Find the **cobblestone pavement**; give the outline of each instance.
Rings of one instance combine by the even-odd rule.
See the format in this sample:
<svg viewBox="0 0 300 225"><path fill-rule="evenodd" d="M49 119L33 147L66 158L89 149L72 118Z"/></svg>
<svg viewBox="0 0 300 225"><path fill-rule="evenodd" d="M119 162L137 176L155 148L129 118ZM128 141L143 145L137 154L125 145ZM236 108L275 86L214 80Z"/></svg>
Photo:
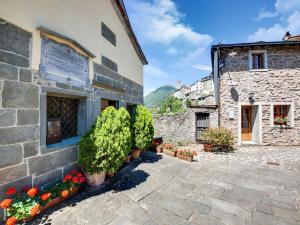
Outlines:
<svg viewBox="0 0 300 225"><path fill-rule="evenodd" d="M83 192L38 220L34 221L33 224L98 224L121 225L152 225L161 224L174 225L181 224L208 225L291 225L300 224L300 147L247 147L239 149L233 153L219 154L200 152L201 146L191 146L199 152L196 161L191 163L174 158L149 152L144 152L142 161L135 161L106 186L104 190L93 193ZM275 163L275 165L269 165L268 162Z"/></svg>

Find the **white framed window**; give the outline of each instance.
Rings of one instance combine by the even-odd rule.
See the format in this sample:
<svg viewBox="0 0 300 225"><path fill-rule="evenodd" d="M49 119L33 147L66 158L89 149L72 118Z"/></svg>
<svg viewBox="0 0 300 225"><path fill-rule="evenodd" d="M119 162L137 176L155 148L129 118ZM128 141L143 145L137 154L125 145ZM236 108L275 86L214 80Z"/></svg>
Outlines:
<svg viewBox="0 0 300 225"><path fill-rule="evenodd" d="M267 56L267 51L265 50L249 50L249 70L252 71L265 71L268 69Z"/></svg>
<svg viewBox="0 0 300 225"><path fill-rule="evenodd" d="M293 128L294 126L294 104L292 103L281 102L271 103L270 114L270 123L271 127L277 127L286 126L290 128Z"/></svg>

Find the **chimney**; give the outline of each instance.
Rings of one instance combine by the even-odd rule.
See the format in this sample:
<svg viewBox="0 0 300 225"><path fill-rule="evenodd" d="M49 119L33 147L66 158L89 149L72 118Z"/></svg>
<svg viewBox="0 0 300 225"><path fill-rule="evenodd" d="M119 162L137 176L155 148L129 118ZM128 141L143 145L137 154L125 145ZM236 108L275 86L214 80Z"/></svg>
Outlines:
<svg viewBox="0 0 300 225"><path fill-rule="evenodd" d="M291 35L289 32L290 31L286 32L282 40L284 41L288 41L290 39Z"/></svg>

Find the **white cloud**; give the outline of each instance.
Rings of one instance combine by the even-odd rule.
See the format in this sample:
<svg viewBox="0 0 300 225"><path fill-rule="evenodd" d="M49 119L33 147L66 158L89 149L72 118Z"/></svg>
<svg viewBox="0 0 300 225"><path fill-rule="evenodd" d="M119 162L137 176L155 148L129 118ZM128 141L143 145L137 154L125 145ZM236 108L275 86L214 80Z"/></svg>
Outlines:
<svg viewBox="0 0 300 225"><path fill-rule="evenodd" d="M163 69L158 66L153 64L150 64L146 66L145 65L144 70L145 76L149 76L157 78L169 78L169 77L168 73L163 70Z"/></svg>
<svg viewBox="0 0 300 225"><path fill-rule="evenodd" d="M284 35L288 30L292 35L296 35L300 33L300 0L277 0L274 6L276 10L275 12L268 12L262 9L260 14L258 15L256 19L261 19L276 15L281 16L281 22L277 23L270 27L263 27L259 28L252 34L247 37L249 41L281 41Z"/></svg>
<svg viewBox="0 0 300 225"><path fill-rule="evenodd" d="M277 12L281 14L283 14L293 12L296 10L300 10L300 1L298 0L276 0L275 7Z"/></svg>
<svg viewBox="0 0 300 225"><path fill-rule="evenodd" d="M281 40L283 36L286 31L286 29L279 24L275 24L273 27L267 28L260 28L253 34L249 35L248 39L250 42L263 41L276 41Z"/></svg>
<svg viewBox="0 0 300 225"><path fill-rule="evenodd" d="M192 44L195 44L211 42L212 39L210 35L197 33L191 27L187 25L182 22L183 14L179 12L175 4L172 0L154 0L150 2L145 0L131 0L126 2L129 10L133 12L131 16L132 21L134 21L134 26L143 39L152 42L156 42L166 44L170 44L175 41L181 40L186 41Z"/></svg>
<svg viewBox="0 0 300 225"><path fill-rule="evenodd" d="M193 68L198 69L204 71L211 71L212 70L211 66L207 65L199 64L195 65L194 64Z"/></svg>
<svg viewBox="0 0 300 225"><path fill-rule="evenodd" d="M261 8L263 9L260 9L259 14L257 15L258 16L253 19L256 21L257 21L268 18L273 18L278 16L278 12L274 12L266 11L265 8Z"/></svg>
<svg viewBox="0 0 300 225"><path fill-rule="evenodd" d="M179 54L179 50L174 47L170 47L167 51L168 54L174 56Z"/></svg>

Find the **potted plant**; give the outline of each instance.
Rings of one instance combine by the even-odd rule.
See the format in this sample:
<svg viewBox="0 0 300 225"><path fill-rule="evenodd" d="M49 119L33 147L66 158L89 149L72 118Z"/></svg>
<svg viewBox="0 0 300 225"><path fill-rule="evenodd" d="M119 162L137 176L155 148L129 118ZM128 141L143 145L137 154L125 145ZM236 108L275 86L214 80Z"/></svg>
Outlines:
<svg viewBox="0 0 300 225"><path fill-rule="evenodd" d="M93 128L82 137L81 138L79 142L79 164L80 164L86 178L88 185L92 187L98 187L104 182L107 169L107 163L106 158L107 154L106 154L105 150L101 150L97 147L95 143L96 135L96 127L94 126Z"/></svg>
<svg viewBox="0 0 300 225"><path fill-rule="evenodd" d="M136 110L134 115L133 126L132 125L133 142L135 147L133 151L132 152L132 158L135 159L139 158L140 154L141 151L145 150L150 147L152 142L154 133L153 120L151 112L145 107L141 105L139 105Z"/></svg>
<svg viewBox="0 0 300 225"><path fill-rule="evenodd" d="M212 151L216 150L229 151L233 149L234 142L234 138L232 132L229 130L225 128L209 128L204 134L204 151Z"/></svg>
<svg viewBox="0 0 300 225"><path fill-rule="evenodd" d="M163 147L163 153L164 153L173 157L176 157L177 153L177 151L172 144L170 144L166 143Z"/></svg>
<svg viewBox="0 0 300 225"><path fill-rule="evenodd" d="M193 157L197 155L196 151L181 149L177 151L177 158L188 161L192 162L193 161Z"/></svg>
<svg viewBox="0 0 300 225"><path fill-rule="evenodd" d="M30 187L24 187L21 192L17 193L16 188L12 187L8 188L6 192L6 197L0 204L1 208L5 210L7 217L6 224L13 225L19 221L23 222L27 222L33 219L37 215L43 212L49 208L63 201L73 195L76 194L81 184L85 182L85 179L82 173L72 170L70 174L68 174L64 177L63 181L58 183L54 186L40 191L37 187L28 188Z"/></svg>
<svg viewBox="0 0 300 225"><path fill-rule="evenodd" d="M278 117L277 116L274 120L275 125L282 125L284 123L282 118Z"/></svg>
<svg viewBox="0 0 300 225"><path fill-rule="evenodd" d="M285 116L282 120L284 125L287 125L288 121L288 118L286 117Z"/></svg>

